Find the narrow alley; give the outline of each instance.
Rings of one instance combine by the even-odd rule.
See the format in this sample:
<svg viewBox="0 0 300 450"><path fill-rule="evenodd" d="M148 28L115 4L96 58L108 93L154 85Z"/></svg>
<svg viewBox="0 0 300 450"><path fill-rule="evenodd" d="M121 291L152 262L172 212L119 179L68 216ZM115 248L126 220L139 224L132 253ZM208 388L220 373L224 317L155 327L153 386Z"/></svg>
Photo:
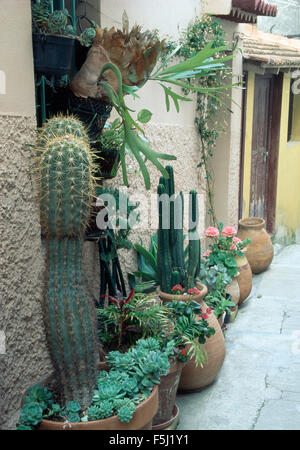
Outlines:
<svg viewBox="0 0 300 450"><path fill-rule="evenodd" d="M177 429L206 430L294 430L300 429L300 244L276 249L276 255L270 268L262 274L253 276L253 289L249 298L240 308L235 322L227 325L226 338L226 357L221 371L213 384L201 392L177 396L177 403L180 409L180 423Z"/></svg>

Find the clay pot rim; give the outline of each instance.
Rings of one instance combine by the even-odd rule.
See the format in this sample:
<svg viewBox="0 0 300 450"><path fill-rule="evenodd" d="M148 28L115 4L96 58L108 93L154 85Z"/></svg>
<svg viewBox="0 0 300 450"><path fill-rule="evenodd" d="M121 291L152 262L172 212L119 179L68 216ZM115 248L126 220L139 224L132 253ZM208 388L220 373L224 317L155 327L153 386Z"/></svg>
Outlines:
<svg viewBox="0 0 300 450"><path fill-rule="evenodd" d="M196 283L197 288L201 291L199 295L193 295L189 294L183 295L168 294L163 292L159 290L158 294L162 301L191 301L195 301L199 303L207 294L208 291L207 286L201 283Z"/></svg>
<svg viewBox="0 0 300 450"><path fill-rule="evenodd" d="M257 217L247 217L249 218L244 218L239 220L239 222L240 228L245 229L249 228L254 229L260 229L264 228L265 224L265 220L261 218Z"/></svg>
<svg viewBox="0 0 300 450"><path fill-rule="evenodd" d="M119 420L117 415L116 415L103 419L85 422L70 422L68 427L70 429L74 428L81 429L89 428L89 424L94 425L98 423L104 425L112 422L116 422L116 424L120 423L122 424ZM128 424L124 423L123 425L128 425L128 429L131 429L130 425L135 419L137 415L146 404L154 402L156 396L158 399L158 385L155 385L149 397L142 402L137 405L134 415L132 419ZM60 422L52 420L43 419L40 425L47 425L53 429L53 426L57 426L57 429L62 429L66 422ZM149 418L145 418L146 422L146 424ZM117 430L123 428L113 428ZM105 430L106 428L101 428ZM107 428L108 430L112 428Z"/></svg>
<svg viewBox="0 0 300 450"><path fill-rule="evenodd" d="M167 421L166 422L155 425L152 425L152 430L163 430L172 425L176 420L179 414L179 408L177 404L175 402L172 413L172 418Z"/></svg>

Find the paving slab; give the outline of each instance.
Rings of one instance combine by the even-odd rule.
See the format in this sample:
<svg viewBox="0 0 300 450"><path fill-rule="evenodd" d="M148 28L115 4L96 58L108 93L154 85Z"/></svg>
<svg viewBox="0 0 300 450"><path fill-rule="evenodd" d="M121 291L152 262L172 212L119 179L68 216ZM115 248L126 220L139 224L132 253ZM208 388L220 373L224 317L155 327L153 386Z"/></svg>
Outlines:
<svg viewBox="0 0 300 450"><path fill-rule="evenodd" d="M200 392L177 395L176 402L180 409L180 422L177 430L300 430L300 245L277 248L274 259L269 269L261 274L253 276L253 288L250 295L240 308L235 322L228 324L225 336L226 346L226 357L219 375L213 384Z"/></svg>

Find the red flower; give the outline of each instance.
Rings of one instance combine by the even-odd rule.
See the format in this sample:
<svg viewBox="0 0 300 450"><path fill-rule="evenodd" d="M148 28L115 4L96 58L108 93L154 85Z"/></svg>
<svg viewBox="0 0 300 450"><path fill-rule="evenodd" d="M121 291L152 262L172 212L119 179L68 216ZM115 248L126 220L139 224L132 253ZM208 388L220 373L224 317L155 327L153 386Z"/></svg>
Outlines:
<svg viewBox="0 0 300 450"><path fill-rule="evenodd" d="M175 285L172 289L172 291L178 291L176 290L180 291L183 291L183 287L179 284Z"/></svg>
<svg viewBox="0 0 300 450"><path fill-rule="evenodd" d="M209 306L206 311L207 314L211 314L212 312L212 310Z"/></svg>
<svg viewBox="0 0 300 450"><path fill-rule="evenodd" d="M186 355L186 349L183 349L179 352L184 356Z"/></svg>
<svg viewBox="0 0 300 450"><path fill-rule="evenodd" d="M208 315L207 314L203 314L202 317L202 319L207 319L208 317Z"/></svg>

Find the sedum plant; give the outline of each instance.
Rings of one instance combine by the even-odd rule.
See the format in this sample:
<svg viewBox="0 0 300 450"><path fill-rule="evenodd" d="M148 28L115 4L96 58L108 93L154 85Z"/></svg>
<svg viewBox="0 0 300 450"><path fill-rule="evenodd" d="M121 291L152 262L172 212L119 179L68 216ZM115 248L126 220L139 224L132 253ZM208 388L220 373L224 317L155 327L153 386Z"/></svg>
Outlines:
<svg viewBox="0 0 300 450"><path fill-rule="evenodd" d="M78 401L71 401L63 406L55 403L53 394L48 388L37 385L28 390L25 397L17 426L17 430L35 430L43 419L48 419L72 422L100 420L116 415L121 422L130 422L138 404L149 397L155 385L160 384L160 377L168 372L170 366L168 360L168 352L160 350L158 341L150 338L137 341L136 346L131 348L127 353L111 352L107 359L107 363L110 367L110 371L103 370L99 373L95 384L91 404L87 407L83 407Z"/></svg>
<svg viewBox="0 0 300 450"><path fill-rule="evenodd" d="M43 304L44 320L48 345L60 388L59 397L64 406L71 401L79 402L84 408L90 404L97 376L99 356L96 329L96 312L92 301L84 285L84 277L82 265L82 255L83 235L90 216L90 205L94 191L93 168L92 156L87 139L77 136L84 133L82 126L69 128L70 118L59 118L59 127L55 119L46 123L41 131L37 158L38 182L40 205L41 226L46 240L46 258L45 291ZM68 134L63 131L68 129Z"/></svg>

